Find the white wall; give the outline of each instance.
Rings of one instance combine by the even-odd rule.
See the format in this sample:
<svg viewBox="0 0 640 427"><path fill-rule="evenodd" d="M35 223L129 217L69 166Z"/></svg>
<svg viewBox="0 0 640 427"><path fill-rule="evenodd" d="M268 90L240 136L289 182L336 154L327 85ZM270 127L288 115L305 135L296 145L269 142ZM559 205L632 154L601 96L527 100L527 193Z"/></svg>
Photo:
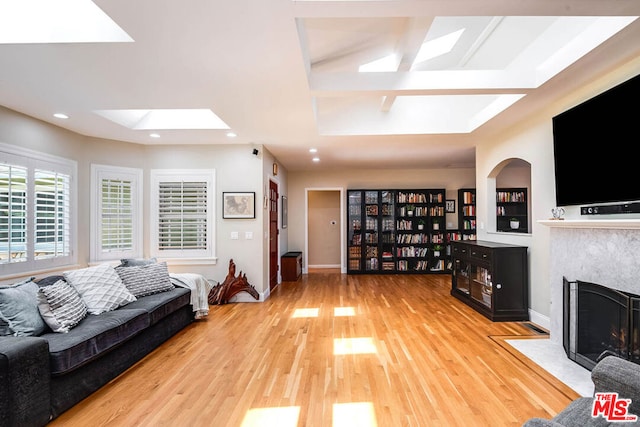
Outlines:
<svg viewBox="0 0 640 427"><path fill-rule="evenodd" d="M248 145L193 145L189 146L146 146L145 151L145 183L149 183L149 170L154 169L195 169L212 168L216 169L216 193L215 197L216 233L216 253L218 260L216 265L198 266L171 266L173 272L190 272L199 273L222 283L228 271L229 262L232 258L237 267L237 274L241 272L247 275L248 282L260 292L266 290L263 271L267 268L263 265L263 219L266 213L262 206L264 193L261 185L263 172L263 162L261 157L252 154L252 147ZM256 192L255 219L222 219L222 192ZM145 254L149 253L149 228L145 226ZM149 212L149 192L145 190L145 212ZM239 239L231 239L231 232L238 232ZM253 239L246 239L246 232L252 232Z"/></svg>
<svg viewBox="0 0 640 427"><path fill-rule="evenodd" d="M261 293L268 289L267 266L264 261L264 240L263 178L265 174L264 157L251 154L254 146L242 145L150 146L93 138L77 134L26 116L0 106L0 142L11 144L78 161L78 267L86 267L89 261L90 205L90 168L92 163L118 166L142 168L144 172L144 219L149 217L149 170L156 168L214 168L216 172L215 214L216 218L216 254L218 258L217 264L180 266L169 266L172 272L194 272L219 282L223 281L228 271L229 260L234 259L238 272L242 270L247 276L248 281ZM256 219L222 219L222 191L256 191ZM149 230L148 221L144 221L144 247L145 257L149 254ZM238 231L240 239L230 240L231 231ZM245 231L251 231L255 237L251 240L245 239ZM272 160L267 158L270 173ZM13 278L2 282L12 282Z"/></svg>
<svg viewBox="0 0 640 427"><path fill-rule="evenodd" d="M503 140L497 140L479 145L476 150L476 191L478 239L515 244L529 247L529 306L533 311L531 319L547 327L549 312L549 229L536 223L540 219L547 219L550 215L550 210L555 204L552 137L550 120L544 120L523 130L516 136ZM489 179L495 168L508 159L519 158L531 163L531 185L529 191L529 199L531 203L531 232L526 234L495 232L495 214L496 210L495 193L495 179Z"/></svg>

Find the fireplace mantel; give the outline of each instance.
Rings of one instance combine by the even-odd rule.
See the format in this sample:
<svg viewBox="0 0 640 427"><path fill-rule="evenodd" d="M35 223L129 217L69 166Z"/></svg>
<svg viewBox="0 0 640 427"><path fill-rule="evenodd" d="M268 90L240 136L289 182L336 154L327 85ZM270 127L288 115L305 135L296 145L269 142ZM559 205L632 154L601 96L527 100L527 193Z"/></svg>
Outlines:
<svg viewBox="0 0 640 427"><path fill-rule="evenodd" d="M538 223L549 227L562 228L572 228L595 229L640 229L640 219L594 219L592 220L539 220Z"/></svg>

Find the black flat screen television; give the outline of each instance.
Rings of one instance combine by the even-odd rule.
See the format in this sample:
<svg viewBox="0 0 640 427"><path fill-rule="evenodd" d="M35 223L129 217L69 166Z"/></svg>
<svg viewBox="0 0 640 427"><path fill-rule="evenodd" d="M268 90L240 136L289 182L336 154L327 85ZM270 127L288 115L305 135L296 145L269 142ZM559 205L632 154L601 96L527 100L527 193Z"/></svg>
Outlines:
<svg viewBox="0 0 640 427"><path fill-rule="evenodd" d="M638 201L640 197L640 156L634 151L640 144L640 74L552 118L555 172L556 206L587 205L601 203Z"/></svg>

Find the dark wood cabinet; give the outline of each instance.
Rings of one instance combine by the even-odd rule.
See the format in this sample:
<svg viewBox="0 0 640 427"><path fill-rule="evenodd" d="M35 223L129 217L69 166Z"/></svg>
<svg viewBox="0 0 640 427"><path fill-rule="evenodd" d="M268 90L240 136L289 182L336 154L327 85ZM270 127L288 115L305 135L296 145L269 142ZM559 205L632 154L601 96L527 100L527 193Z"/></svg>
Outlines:
<svg viewBox="0 0 640 427"><path fill-rule="evenodd" d="M488 318L493 321L523 321L529 319L528 308L528 266L527 247L487 241L468 241L451 241L452 253L452 284L451 295L461 300Z"/></svg>
<svg viewBox="0 0 640 427"><path fill-rule="evenodd" d="M302 273L302 252L288 252L283 255L281 260L282 270L282 281L297 281L300 277Z"/></svg>

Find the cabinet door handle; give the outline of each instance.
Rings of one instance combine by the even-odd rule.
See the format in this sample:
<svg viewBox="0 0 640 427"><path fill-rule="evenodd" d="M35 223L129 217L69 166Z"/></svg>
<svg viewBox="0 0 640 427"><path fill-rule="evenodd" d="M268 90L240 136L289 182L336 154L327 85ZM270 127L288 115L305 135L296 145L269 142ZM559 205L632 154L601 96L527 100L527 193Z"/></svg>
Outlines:
<svg viewBox="0 0 640 427"><path fill-rule="evenodd" d="M496 284L496 288L499 289L503 288L502 287L502 285L500 284Z"/></svg>

